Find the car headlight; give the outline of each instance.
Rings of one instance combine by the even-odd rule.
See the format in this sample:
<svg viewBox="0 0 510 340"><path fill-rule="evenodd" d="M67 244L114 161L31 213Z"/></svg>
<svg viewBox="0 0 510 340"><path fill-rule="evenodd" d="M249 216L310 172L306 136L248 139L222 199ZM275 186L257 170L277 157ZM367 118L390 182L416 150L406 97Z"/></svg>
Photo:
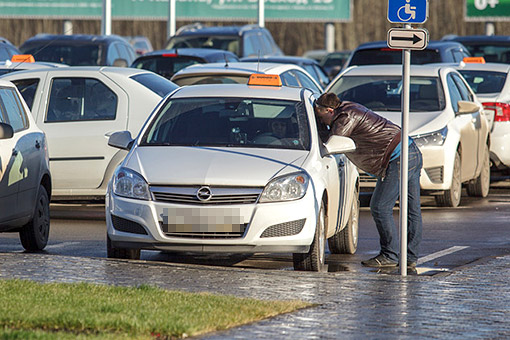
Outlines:
<svg viewBox="0 0 510 340"><path fill-rule="evenodd" d="M130 198L146 200L150 200L151 195L150 194L149 187L147 183L143 177L139 174L129 169L121 167L115 172L113 180L113 193L117 195Z"/></svg>
<svg viewBox="0 0 510 340"><path fill-rule="evenodd" d="M303 172L288 175L276 178L267 184L263 191L259 202L263 203L266 202L275 202L301 199L306 193L309 182L309 176Z"/></svg>
<svg viewBox="0 0 510 340"><path fill-rule="evenodd" d="M446 126L442 129L431 133L420 135L414 136L413 138L415 142L418 147L427 146L441 146L443 145L446 138L448 132L448 128Z"/></svg>

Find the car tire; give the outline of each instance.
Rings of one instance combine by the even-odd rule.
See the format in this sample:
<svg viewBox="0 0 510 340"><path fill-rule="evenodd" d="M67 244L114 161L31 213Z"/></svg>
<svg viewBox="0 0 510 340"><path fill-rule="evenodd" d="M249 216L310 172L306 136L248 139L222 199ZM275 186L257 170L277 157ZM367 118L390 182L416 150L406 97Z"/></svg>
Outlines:
<svg viewBox="0 0 510 340"><path fill-rule="evenodd" d="M489 193L490 187L490 160L489 149L488 145L485 145L485 152L481 171L479 176L473 180L468 183L467 188L467 192L469 196L478 197L487 197Z"/></svg>
<svg viewBox="0 0 510 340"><path fill-rule="evenodd" d="M435 196L435 200L438 207L457 207L460 203L462 190L461 173L461 158L458 150L455 155L452 179L450 189L444 191L443 194Z"/></svg>
<svg viewBox="0 0 510 340"><path fill-rule="evenodd" d="M324 205L322 202L319 212L316 225L314 238L308 253L294 253L293 258L294 270L305 271L320 271L324 267L325 259L325 247L326 239L325 237L326 233L325 229L326 223L325 224L326 219Z"/></svg>
<svg viewBox="0 0 510 340"><path fill-rule="evenodd" d="M107 234L107 258L128 259L135 260L139 260L141 256L141 249L123 248L114 247L112 244L111 240Z"/></svg>
<svg viewBox="0 0 510 340"><path fill-rule="evenodd" d="M41 185L39 188L33 215L30 221L22 227L19 233L20 240L23 247L28 251L38 251L43 250L46 246L49 238L50 222L49 198L46 189Z"/></svg>
<svg viewBox="0 0 510 340"><path fill-rule="evenodd" d="M358 243L359 215L359 206L358 189L354 193L354 197L348 221L346 227L338 232L330 238L328 240L329 249L332 254L353 254L356 252Z"/></svg>

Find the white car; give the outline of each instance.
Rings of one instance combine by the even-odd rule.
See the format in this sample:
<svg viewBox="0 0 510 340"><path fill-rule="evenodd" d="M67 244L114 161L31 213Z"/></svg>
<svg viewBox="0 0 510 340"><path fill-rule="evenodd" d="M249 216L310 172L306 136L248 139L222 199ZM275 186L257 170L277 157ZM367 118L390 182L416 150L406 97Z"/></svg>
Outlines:
<svg viewBox="0 0 510 340"><path fill-rule="evenodd" d="M293 253L294 269L318 271L324 263L326 237L332 253L354 253L357 247L359 206L358 201L358 173L355 166L341 153L354 150L354 143L350 138L336 136L324 146L319 139L313 108L314 94L306 89L276 86L255 85L251 85L206 85L181 87L164 100L154 112L136 139L132 140L129 132L117 132L110 137L109 145L131 150L113 176L106 197L107 245L108 257L140 259L140 249L173 251L248 253Z"/></svg>
<svg viewBox="0 0 510 340"><path fill-rule="evenodd" d="M510 150L509 146L510 134L510 65L498 63L462 63L457 68L467 81L487 111L492 112L491 140L490 149L491 157L491 161L494 167L500 170L510 170Z"/></svg>
<svg viewBox="0 0 510 340"><path fill-rule="evenodd" d="M20 239L23 247L29 251L38 251L44 249L48 242L50 223L49 203L52 187L48 156L48 150L45 135L36 125L28 107L14 85L8 81L0 80L0 232L19 232Z"/></svg>
<svg viewBox="0 0 510 340"><path fill-rule="evenodd" d="M126 152L113 149L107 145L108 135L119 130L128 130L136 135L152 111L166 94L178 87L168 80L150 71L128 68L104 67L66 67L61 68L30 70L15 72L3 77L16 85L30 108L38 126L46 133L49 147L51 172L53 176L53 200L77 200L104 199L107 184L115 168L125 156Z"/></svg>
<svg viewBox="0 0 510 340"><path fill-rule="evenodd" d="M269 63L263 62L224 62L222 63L212 63L192 65L181 70L172 76L171 80L175 83L180 86L204 84L247 84L251 74L257 73L260 74L272 74L279 75L283 85L287 86L308 88L315 93L323 93L323 88L319 84L308 72L298 65L292 64Z"/></svg>
<svg viewBox="0 0 510 340"><path fill-rule="evenodd" d="M482 106L464 78L452 66L436 65L429 66L411 65L409 133L414 139L423 155L423 168L421 173L420 184L424 193L434 195L438 206L456 207L460 204L462 184L466 184L468 196L484 197L488 195L490 182L490 166L489 153L490 137L488 120ZM399 125L401 124L402 65L376 66L357 66L349 68L336 77L325 91L337 94L341 100L357 102ZM367 187L374 186L376 179L365 175L361 186Z"/></svg>

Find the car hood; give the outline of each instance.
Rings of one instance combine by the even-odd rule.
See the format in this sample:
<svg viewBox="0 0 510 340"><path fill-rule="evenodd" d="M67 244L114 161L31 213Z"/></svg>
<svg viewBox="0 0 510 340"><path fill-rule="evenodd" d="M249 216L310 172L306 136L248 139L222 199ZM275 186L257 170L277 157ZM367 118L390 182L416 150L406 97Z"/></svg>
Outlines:
<svg viewBox="0 0 510 340"><path fill-rule="evenodd" d="M240 186L265 186L272 177L293 172L299 171L309 152L301 150L269 149L203 147L166 147L153 146L149 147L138 147L125 162L125 166L138 172L151 184L164 185L217 185Z"/></svg>
<svg viewBox="0 0 510 340"><path fill-rule="evenodd" d="M432 112L409 112L409 125L408 127L409 135L421 135L439 130L445 127L453 116L453 113L450 119L448 112L442 111L436 111ZM376 113L381 116L400 126L401 126L402 112L391 112L377 111Z"/></svg>

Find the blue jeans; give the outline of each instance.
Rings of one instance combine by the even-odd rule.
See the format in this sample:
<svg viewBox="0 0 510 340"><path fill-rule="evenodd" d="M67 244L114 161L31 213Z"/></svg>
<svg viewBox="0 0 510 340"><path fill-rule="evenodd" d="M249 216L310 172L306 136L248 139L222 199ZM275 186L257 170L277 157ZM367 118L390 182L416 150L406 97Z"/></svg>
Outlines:
<svg viewBox="0 0 510 340"><path fill-rule="evenodd" d="M400 157L388 163L385 178L378 178L376 186L371 199L370 205L371 213L375 222L380 238L380 245L381 249L380 254L391 260L398 261L399 257L399 233L393 215L393 209L399 196L400 176ZM408 250L407 258L409 262L414 262L418 260L419 247L422 235L422 222L420 202L420 172L423 164L421 153L414 142L409 145L408 168Z"/></svg>

